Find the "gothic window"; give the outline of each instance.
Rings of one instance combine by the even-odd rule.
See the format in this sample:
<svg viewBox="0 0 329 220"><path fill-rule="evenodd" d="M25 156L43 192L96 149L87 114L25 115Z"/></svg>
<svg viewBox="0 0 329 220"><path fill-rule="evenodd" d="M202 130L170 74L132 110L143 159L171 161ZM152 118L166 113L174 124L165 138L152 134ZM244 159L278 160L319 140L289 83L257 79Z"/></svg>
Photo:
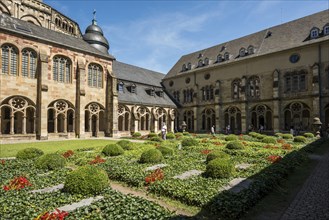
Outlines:
<svg viewBox="0 0 329 220"><path fill-rule="evenodd" d="M237 79L233 81L232 84L232 98L235 99L239 99L240 97L240 92L241 80Z"/></svg>
<svg viewBox="0 0 329 220"><path fill-rule="evenodd" d="M329 35L329 24L325 25L327 26L324 26L323 31L324 36L325 35Z"/></svg>
<svg viewBox="0 0 329 220"><path fill-rule="evenodd" d="M174 99L178 102L180 102L180 92L178 91L174 91L173 94Z"/></svg>
<svg viewBox="0 0 329 220"><path fill-rule="evenodd" d="M317 28L313 28L310 33L310 38L313 39L317 38L319 35L319 29Z"/></svg>
<svg viewBox="0 0 329 220"><path fill-rule="evenodd" d="M225 62L226 61L229 60L229 53L227 52L225 52L224 57Z"/></svg>
<svg viewBox="0 0 329 220"><path fill-rule="evenodd" d="M35 51L28 49L24 49L22 52L22 76L24 77L35 78L36 73L37 61L37 55Z"/></svg>
<svg viewBox="0 0 329 220"><path fill-rule="evenodd" d="M268 106L264 105L256 105L251 111L251 123L254 129L259 130L262 128L262 130L272 130L272 112L270 108Z"/></svg>
<svg viewBox="0 0 329 220"><path fill-rule="evenodd" d="M307 90L307 78L306 74L307 74L305 70L301 70L303 71L299 71L289 72L285 74L285 92L298 92Z"/></svg>
<svg viewBox="0 0 329 220"><path fill-rule="evenodd" d="M246 53L246 49L245 48L241 48L239 52L239 56L242 57L244 57Z"/></svg>
<svg viewBox="0 0 329 220"><path fill-rule="evenodd" d="M214 91L213 86L209 85L211 86L206 86L201 89L202 93L202 100L205 101L213 100L214 98Z"/></svg>
<svg viewBox="0 0 329 220"><path fill-rule="evenodd" d="M123 93L124 91L124 83L123 82L119 82L118 85L118 89L119 93Z"/></svg>
<svg viewBox="0 0 329 220"><path fill-rule="evenodd" d="M288 129L292 128L297 131L304 131L310 129L311 124L310 113L310 109L305 103L299 102L295 102L288 104L284 109L284 129L286 130L290 130Z"/></svg>
<svg viewBox="0 0 329 220"><path fill-rule="evenodd" d="M255 53L254 52L254 47L251 45L250 45L247 50L248 50L248 55Z"/></svg>
<svg viewBox="0 0 329 220"><path fill-rule="evenodd" d="M255 76L253 76L249 78L248 83L248 97L253 98L261 97L260 96L260 81L259 77Z"/></svg>
<svg viewBox="0 0 329 220"><path fill-rule="evenodd" d="M185 111L183 115L184 119L185 122L187 126L187 130L190 131L194 131L194 112L191 110L187 110L189 111Z"/></svg>
<svg viewBox="0 0 329 220"><path fill-rule="evenodd" d="M183 64L182 68L182 72L187 70L186 64Z"/></svg>
<svg viewBox="0 0 329 220"><path fill-rule="evenodd" d="M48 107L48 132L51 133L61 133L74 132L75 128L74 127L75 124L74 121L75 115L74 117L75 111L74 106L69 102L65 100L59 100L52 102Z"/></svg>
<svg viewBox="0 0 329 220"><path fill-rule="evenodd" d="M129 108L123 105L119 105L118 108L118 130L121 131L129 131L130 129L130 113Z"/></svg>
<svg viewBox="0 0 329 220"><path fill-rule="evenodd" d="M227 133L240 133L241 131L241 110L233 105L225 110L224 115L225 127L222 129L226 130ZM231 129L225 129L229 127Z"/></svg>
<svg viewBox="0 0 329 220"><path fill-rule="evenodd" d="M63 83L71 83L72 79L71 78L71 68L72 70L71 62L68 58L61 56L55 56L53 59L53 80L56 81Z"/></svg>
<svg viewBox="0 0 329 220"><path fill-rule="evenodd" d="M202 111L202 130L210 131L212 126L216 124L215 117L215 111L212 109L206 109Z"/></svg>
<svg viewBox="0 0 329 220"><path fill-rule="evenodd" d="M85 107L85 131L87 132L91 132L93 136L98 136L98 132L106 130L105 129L105 124L104 120L105 114L104 107L98 103L94 102L92 102Z"/></svg>
<svg viewBox="0 0 329 220"><path fill-rule="evenodd" d="M13 75L17 76L18 70L18 49L11 45L3 45L1 49L2 49L2 57L1 55L2 63L2 73L4 74Z"/></svg>
<svg viewBox="0 0 329 220"><path fill-rule="evenodd" d="M89 64L88 67L88 86L92 87L101 88L103 87L103 70L101 66L97 64Z"/></svg>

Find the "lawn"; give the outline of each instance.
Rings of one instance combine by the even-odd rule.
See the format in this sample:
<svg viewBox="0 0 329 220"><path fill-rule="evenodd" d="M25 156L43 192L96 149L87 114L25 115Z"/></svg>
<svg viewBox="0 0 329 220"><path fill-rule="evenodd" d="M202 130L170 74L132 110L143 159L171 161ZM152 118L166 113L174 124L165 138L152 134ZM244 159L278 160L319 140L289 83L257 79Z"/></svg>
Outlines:
<svg viewBox="0 0 329 220"><path fill-rule="evenodd" d="M17 152L25 148L29 148L32 147L40 149L45 153L53 153L59 151L74 150L82 148L92 148L103 147L108 144L116 142L117 141L113 141L101 139L99 140L75 140L53 141L49 141L33 142L27 143L5 144L0 144L0 158L7 157L15 157Z"/></svg>

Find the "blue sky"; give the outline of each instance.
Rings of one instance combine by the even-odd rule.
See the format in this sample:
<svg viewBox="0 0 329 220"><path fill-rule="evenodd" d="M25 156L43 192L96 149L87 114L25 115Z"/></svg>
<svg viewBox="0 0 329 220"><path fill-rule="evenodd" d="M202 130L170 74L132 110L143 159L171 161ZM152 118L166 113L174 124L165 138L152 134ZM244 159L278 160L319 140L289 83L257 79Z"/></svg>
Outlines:
<svg viewBox="0 0 329 220"><path fill-rule="evenodd" d="M196 51L247 35L261 30L324 10L329 8L329 0L277 1L273 0L243 1L234 0L228 1L219 1L196 0L192 1L184 0L179 1L171 0L162 1L158 0L141 1L83 0L44 0L45 3L53 7L74 20L79 24L83 33L93 18L92 11L96 9L96 18L99 26L103 29L104 33L110 44L110 53L120 61L156 71L167 73L182 55Z"/></svg>

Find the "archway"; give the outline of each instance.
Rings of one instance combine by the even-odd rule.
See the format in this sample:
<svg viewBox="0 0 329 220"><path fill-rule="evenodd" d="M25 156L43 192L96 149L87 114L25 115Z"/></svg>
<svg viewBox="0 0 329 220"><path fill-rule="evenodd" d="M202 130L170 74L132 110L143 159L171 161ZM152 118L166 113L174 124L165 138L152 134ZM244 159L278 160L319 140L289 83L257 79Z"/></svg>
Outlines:
<svg viewBox="0 0 329 220"><path fill-rule="evenodd" d="M284 109L284 117L285 115L284 122L284 129L286 130L290 130L288 129L293 128L297 132L310 130L311 123L310 118L310 109L305 103L299 102L292 102L287 105Z"/></svg>
<svg viewBox="0 0 329 220"><path fill-rule="evenodd" d="M91 132L91 135L96 137L99 136L99 132L103 132L105 131L104 112L104 108L101 104L94 102L90 103L85 107L85 131L87 132Z"/></svg>
<svg viewBox="0 0 329 220"><path fill-rule="evenodd" d="M239 108L234 106L230 106L225 110L224 115L225 124L224 131L229 125L230 129L230 132L235 133L240 133L241 131L241 112Z"/></svg>
<svg viewBox="0 0 329 220"><path fill-rule="evenodd" d="M48 132L51 133L61 133L74 132L74 126L75 110L73 104L68 101L64 100L56 100L49 104L48 109Z"/></svg>
<svg viewBox="0 0 329 220"><path fill-rule="evenodd" d="M261 129L262 127L262 130L272 130L273 128L272 121L272 112L270 108L266 105L257 105L251 109L251 123L254 129Z"/></svg>

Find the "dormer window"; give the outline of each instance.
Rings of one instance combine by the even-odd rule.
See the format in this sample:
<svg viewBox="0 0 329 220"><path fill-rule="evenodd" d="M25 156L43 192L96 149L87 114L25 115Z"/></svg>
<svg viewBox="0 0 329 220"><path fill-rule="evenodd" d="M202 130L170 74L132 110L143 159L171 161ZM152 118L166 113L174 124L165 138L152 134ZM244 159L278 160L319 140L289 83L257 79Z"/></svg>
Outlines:
<svg viewBox="0 0 329 220"><path fill-rule="evenodd" d="M225 52L224 57L225 62L226 61L229 60L229 53L227 52Z"/></svg>
<svg viewBox="0 0 329 220"><path fill-rule="evenodd" d="M136 93L136 85L135 84L131 84L128 88L127 86L127 90L132 93Z"/></svg>
<svg viewBox="0 0 329 220"><path fill-rule="evenodd" d="M155 96L155 92L154 88L148 88L150 89L146 89L146 92L151 96Z"/></svg>
<svg viewBox="0 0 329 220"><path fill-rule="evenodd" d="M310 38L313 39L317 38L319 35L319 29L317 28L313 28L310 33Z"/></svg>
<svg viewBox="0 0 329 220"><path fill-rule="evenodd" d="M254 53L254 48L251 44L248 48L248 55L249 55Z"/></svg>
<svg viewBox="0 0 329 220"><path fill-rule="evenodd" d="M123 82L119 82L118 87L118 89L119 93L123 93L124 91L124 83Z"/></svg>
<svg viewBox="0 0 329 220"><path fill-rule="evenodd" d="M198 58L200 58L204 56L200 53L199 52Z"/></svg>
<svg viewBox="0 0 329 220"><path fill-rule="evenodd" d="M244 57L246 53L246 52L245 48L241 48L239 52L239 56L242 57Z"/></svg>
<svg viewBox="0 0 329 220"><path fill-rule="evenodd" d="M190 70L191 70L192 65L190 64L192 63L188 63L187 67L189 71Z"/></svg>
<svg viewBox="0 0 329 220"><path fill-rule="evenodd" d="M327 26L324 26L323 31L324 36L325 35L329 35L329 24L325 25Z"/></svg>
<svg viewBox="0 0 329 220"><path fill-rule="evenodd" d="M186 65L187 64L183 64L182 68L182 72L187 70Z"/></svg>
<svg viewBox="0 0 329 220"><path fill-rule="evenodd" d="M202 67L203 65L203 60L201 58L198 62L198 67Z"/></svg>
<svg viewBox="0 0 329 220"><path fill-rule="evenodd" d="M161 90L157 91L156 93L159 97L163 97L164 96L164 92Z"/></svg>
<svg viewBox="0 0 329 220"><path fill-rule="evenodd" d="M204 63L204 65L209 65L209 59L207 58L205 58Z"/></svg>
<svg viewBox="0 0 329 220"><path fill-rule="evenodd" d="M223 58L221 54L220 53L217 57L217 63L219 63L223 61Z"/></svg>

